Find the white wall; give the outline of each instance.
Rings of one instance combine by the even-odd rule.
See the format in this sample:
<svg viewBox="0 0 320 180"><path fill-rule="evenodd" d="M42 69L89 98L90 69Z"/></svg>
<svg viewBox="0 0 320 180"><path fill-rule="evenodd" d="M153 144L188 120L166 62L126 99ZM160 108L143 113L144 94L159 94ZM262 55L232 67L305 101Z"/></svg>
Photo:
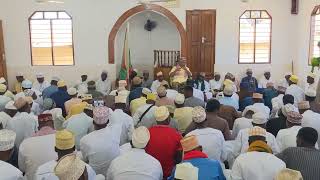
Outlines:
<svg viewBox="0 0 320 180"><path fill-rule="evenodd" d="M295 62L295 70L297 74L301 77L306 77L307 75L311 70L311 66L308 65L309 55L310 32L311 24L311 14L315 6L320 5L320 1L318 0L308 0L306 1L302 1L301 5L300 6L299 14L297 17L296 26L297 32L297 36L295 37L297 42L297 58ZM316 69L315 73L319 74L318 68L314 68Z"/></svg>
<svg viewBox="0 0 320 180"><path fill-rule="evenodd" d="M0 19L4 21L5 46L7 57L7 62L8 72L10 83L14 79L14 75L17 71L21 71L33 77L34 72L41 71L45 73L49 76L56 73L71 83L82 73L88 73L90 78L97 77L98 73L103 69L109 70L111 78L115 78L117 70L114 65L109 65L108 62L107 42L109 33L116 20L127 10L135 6L137 1L133 0L66 0L66 4L46 5L35 4L33 0L0 0ZM239 30L238 19L241 13L246 9L266 9L271 15L273 19L272 38L272 66L274 78L277 79L291 69L291 61L297 59L296 35L297 28L296 21L297 17L290 15L290 0L254 0L252 4L245 4L240 2L240 0L182 0L180 8L169 9L175 14L185 27L186 14L185 10L200 9L217 9L216 50L216 70L223 72L230 71L236 74L241 74L248 65L238 65L238 35ZM28 22L28 18L35 10L65 10L73 16L75 53L75 66L67 67L31 67ZM253 67L259 75L265 69L266 65L255 65ZM306 22L310 19L299 18ZM307 0L315 2L317 0Z"/></svg>
<svg viewBox="0 0 320 180"><path fill-rule="evenodd" d="M153 77L154 57L153 50L180 50L180 35L175 25L168 19L162 15L155 12L149 11L144 11L146 12L139 13L131 17L126 23L122 25L116 37L115 52L115 59L117 70L121 67L124 40L125 32L128 22L129 24L129 45L131 52L131 59L133 67L141 71L145 70L149 70L150 74L150 77ZM157 27L150 32L145 30L144 27L148 19L157 22Z"/></svg>

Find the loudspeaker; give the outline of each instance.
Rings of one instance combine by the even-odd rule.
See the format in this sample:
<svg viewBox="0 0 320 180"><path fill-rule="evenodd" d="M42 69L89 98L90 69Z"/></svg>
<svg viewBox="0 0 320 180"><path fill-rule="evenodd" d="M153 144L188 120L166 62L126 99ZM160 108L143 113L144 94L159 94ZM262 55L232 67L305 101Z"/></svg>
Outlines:
<svg viewBox="0 0 320 180"><path fill-rule="evenodd" d="M292 0L291 14L297 15L299 11L299 0Z"/></svg>

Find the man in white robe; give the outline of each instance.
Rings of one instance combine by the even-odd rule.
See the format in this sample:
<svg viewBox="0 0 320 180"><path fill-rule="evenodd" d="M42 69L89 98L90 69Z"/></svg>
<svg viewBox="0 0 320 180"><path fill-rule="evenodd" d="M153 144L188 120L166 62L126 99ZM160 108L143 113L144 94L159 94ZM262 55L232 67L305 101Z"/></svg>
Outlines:
<svg viewBox="0 0 320 180"><path fill-rule="evenodd" d="M37 170L39 166L47 162L57 159L57 154L54 149L55 145L55 131L53 127L52 115L45 114L47 115L39 115L39 128L40 130L31 137L24 140L21 144L19 148L19 154L18 161L20 170L25 173L26 179L35 179L35 175Z"/></svg>
<svg viewBox="0 0 320 180"><path fill-rule="evenodd" d="M233 129L232 130L232 137L233 139L236 138L240 130L248 128L252 128L253 127L252 122L252 118L253 114L255 114L257 110L251 107L252 108L247 108L246 111L243 112L243 117L239 118L234 121Z"/></svg>
<svg viewBox="0 0 320 180"><path fill-rule="evenodd" d="M289 80L292 74L293 73L286 73L284 77L284 78L279 81L278 86L281 86L287 88L289 87Z"/></svg>
<svg viewBox="0 0 320 180"><path fill-rule="evenodd" d="M279 85L277 89L278 95L278 96L272 99L271 100L272 107L271 114L271 118L276 117L278 116L278 112L284 104L283 103L283 99L286 89L285 87L280 86Z"/></svg>
<svg viewBox="0 0 320 180"><path fill-rule="evenodd" d="M3 180L24 180L24 178L22 172L18 169L10 164L0 160L0 179Z"/></svg>
<svg viewBox="0 0 320 180"><path fill-rule="evenodd" d="M211 90L220 91L222 90L223 83L221 78L221 74L219 72L215 72L214 75L214 79L210 80L209 82L210 88Z"/></svg>
<svg viewBox="0 0 320 180"><path fill-rule="evenodd" d="M150 155L146 153L144 149L148 143L150 138L150 134L147 128L142 126L134 130L132 138L132 148L123 154L114 159L111 164L108 170L106 179L109 180L126 179L147 180L151 179L156 180L163 180L163 174L161 165L159 161Z"/></svg>
<svg viewBox="0 0 320 180"><path fill-rule="evenodd" d="M274 83L271 77L271 73L270 70L266 70L264 73L263 77L260 79L259 80L258 84L258 88L267 88L267 83Z"/></svg>
<svg viewBox="0 0 320 180"><path fill-rule="evenodd" d="M302 115L303 116L301 126L304 127L311 127L317 130L318 134L318 140L317 142L319 147L320 143L320 114L318 113L316 113L310 110L305 111Z"/></svg>
<svg viewBox="0 0 320 180"><path fill-rule="evenodd" d="M18 114L9 121L8 121L7 125L7 129L9 129L15 131L17 135L15 142L15 146L18 148L23 140L29 137L38 130L38 122L36 118L33 114L30 114L31 110L30 104L24 99L26 98L20 98L15 101L14 105L18 110L19 114Z"/></svg>
<svg viewBox="0 0 320 180"><path fill-rule="evenodd" d="M249 141L249 132L254 128L260 128L261 131L266 131L265 128L265 127L267 120L267 116L263 113L258 112L253 115L252 125L253 123L253 128L249 128L240 130L237 137L234 142L234 148L233 152L236 156L238 155L246 152L249 146L248 139ZM267 132L266 133L266 139L267 143L271 148L274 154L278 153L280 152L279 147L276 141L276 139L271 133Z"/></svg>
<svg viewBox="0 0 320 180"><path fill-rule="evenodd" d="M225 149L225 142L224 137L221 131L219 130L207 127L208 128L199 128L194 130L190 132L185 136L189 136L194 135L196 136L199 143L202 147L203 148L203 152L207 154L209 159L216 160L222 162L227 159L224 153ZM197 127L203 127L200 125L206 123L207 119L206 118L206 113L204 108L198 106L193 109L192 114L192 120L200 126Z"/></svg>
<svg viewBox="0 0 320 180"><path fill-rule="evenodd" d="M13 101L9 101L5 106L5 110L1 112L0 113L0 123L2 124L2 128L6 129L7 124L17 113L17 108L13 105L14 103Z"/></svg>
<svg viewBox="0 0 320 180"><path fill-rule="evenodd" d="M132 135L132 133L134 129L133 118L124 112L124 111L126 108L126 96L116 96L115 99L115 108L114 112L112 112L110 117L109 120L109 124L110 126L117 125L121 126L121 132L120 141L120 145L122 145L131 141Z"/></svg>
<svg viewBox="0 0 320 180"><path fill-rule="evenodd" d="M272 154L271 148L267 145L266 140L266 130L259 128L255 128L257 129L253 129L249 132L249 136L248 140L250 145L248 149L246 149L246 153L242 154L238 156L234 163L232 167L230 180L273 180L276 174L280 171L286 167L286 164L281 160Z"/></svg>
<svg viewBox="0 0 320 180"><path fill-rule="evenodd" d="M289 87L287 89L285 94L291 94L293 97L294 95L295 105L297 107L299 102L303 101L305 98L304 90L300 87L297 85L299 80L299 79L296 75L292 75L289 80Z"/></svg>
<svg viewBox="0 0 320 180"><path fill-rule="evenodd" d="M100 92L104 95L109 95L110 91L111 93L112 84L110 79L108 79L108 75L107 71L103 71L101 74L101 75L100 79L96 82L96 90Z"/></svg>
<svg viewBox="0 0 320 180"><path fill-rule="evenodd" d="M246 107L244 111L246 111L246 109L250 108L250 109L252 108L256 110L256 112L259 112L264 113L267 118L269 118L270 114L270 109L266 106L264 105L263 100L263 95L258 93L254 93L252 97L253 103L255 104Z"/></svg>
<svg viewBox="0 0 320 180"><path fill-rule="evenodd" d="M83 112L80 113L72 116L63 123L63 126L64 128L69 130L75 134L76 140L76 149L79 150L80 150L80 141L82 137L93 131L93 121L92 117L89 116L92 115L92 109L89 108L91 107L86 107Z"/></svg>
<svg viewBox="0 0 320 180"><path fill-rule="evenodd" d="M317 90L317 84L315 80L316 78L316 74L312 73L309 73L307 76L307 82L305 88L305 92L307 92L309 88L310 89L311 89L315 91Z"/></svg>
<svg viewBox="0 0 320 180"><path fill-rule="evenodd" d="M281 129L278 133L276 139L279 146L281 152L287 148L291 147L295 147L297 146L296 141L296 137L298 133L298 131L302 128L301 125L302 115L298 112L291 111L293 112L287 112L287 119L286 123L287 125L287 129Z"/></svg>
<svg viewBox="0 0 320 180"><path fill-rule="evenodd" d="M47 81L46 81L43 73L37 73L36 76L37 82L34 83L32 89L34 89L40 92L41 92L46 88L50 86L50 83Z"/></svg>
<svg viewBox="0 0 320 180"><path fill-rule="evenodd" d="M120 148L119 148L121 132L121 126L116 124L117 125L108 125L111 112L110 112L109 108L105 107L98 107L93 110L94 117L94 121L95 131L94 131L83 137L80 141L80 147L83 158L83 160L89 164L95 171L98 174L106 175L108 169L110 165L112 160L116 158L120 153ZM105 137L107 138L100 138Z"/></svg>
<svg viewBox="0 0 320 180"><path fill-rule="evenodd" d="M81 75L81 82L78 82L76 86L74 87L77 89L78 93L80 96L86 94L87 94L88 90L88 85L87 87L88 79L87 81L88 76L86 74L82 74L84 75Z"/></svg>
<svg viewBox="0 0 320 180"><path fill-rule="evenodd" d="M152 82L151 89L152 92L157 92L158 87L162 85L162 86L166 84L169 85L169 83L165 80L164 79L163 73L161 71L156 74L157 78L157 79Z"/></svg>

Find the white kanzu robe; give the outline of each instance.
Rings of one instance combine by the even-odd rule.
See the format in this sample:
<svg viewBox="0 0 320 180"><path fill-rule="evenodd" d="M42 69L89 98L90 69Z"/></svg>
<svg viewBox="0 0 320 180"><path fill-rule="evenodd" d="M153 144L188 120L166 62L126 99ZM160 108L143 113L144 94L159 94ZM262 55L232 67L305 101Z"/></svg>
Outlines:
<svg viewBox="0 0 320 180"><path fill-rule="evenodd" d="M24 178L22 172L18 169L10 164L3 161L0 161L0 179L3 180L24 180Z"/></svg>

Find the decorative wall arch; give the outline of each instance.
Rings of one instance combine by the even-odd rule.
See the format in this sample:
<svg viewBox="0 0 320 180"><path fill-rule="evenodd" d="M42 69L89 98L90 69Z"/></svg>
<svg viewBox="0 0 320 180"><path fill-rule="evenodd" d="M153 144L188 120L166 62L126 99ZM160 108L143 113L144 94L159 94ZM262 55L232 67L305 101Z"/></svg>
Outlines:
<svg viewBox="0 0 320 180"><path fill-rule="evenodd" d="M157 12L167 17L176 27L180 35L181 50L181 54L182 56L186 56L186 32L183 26L176 16L171 12L167 9L161 6L153 4L151 4L147 6L147 7L143 5L140 5L128 10L123 14L121 16L116 22L111 31L109 35L108 44L108 51L109 61L108 59L109 64L114 64L115 62L115 39L118 32L122 25L132 16L140 12L142 12L146 10L149 10Z"/></svg>

